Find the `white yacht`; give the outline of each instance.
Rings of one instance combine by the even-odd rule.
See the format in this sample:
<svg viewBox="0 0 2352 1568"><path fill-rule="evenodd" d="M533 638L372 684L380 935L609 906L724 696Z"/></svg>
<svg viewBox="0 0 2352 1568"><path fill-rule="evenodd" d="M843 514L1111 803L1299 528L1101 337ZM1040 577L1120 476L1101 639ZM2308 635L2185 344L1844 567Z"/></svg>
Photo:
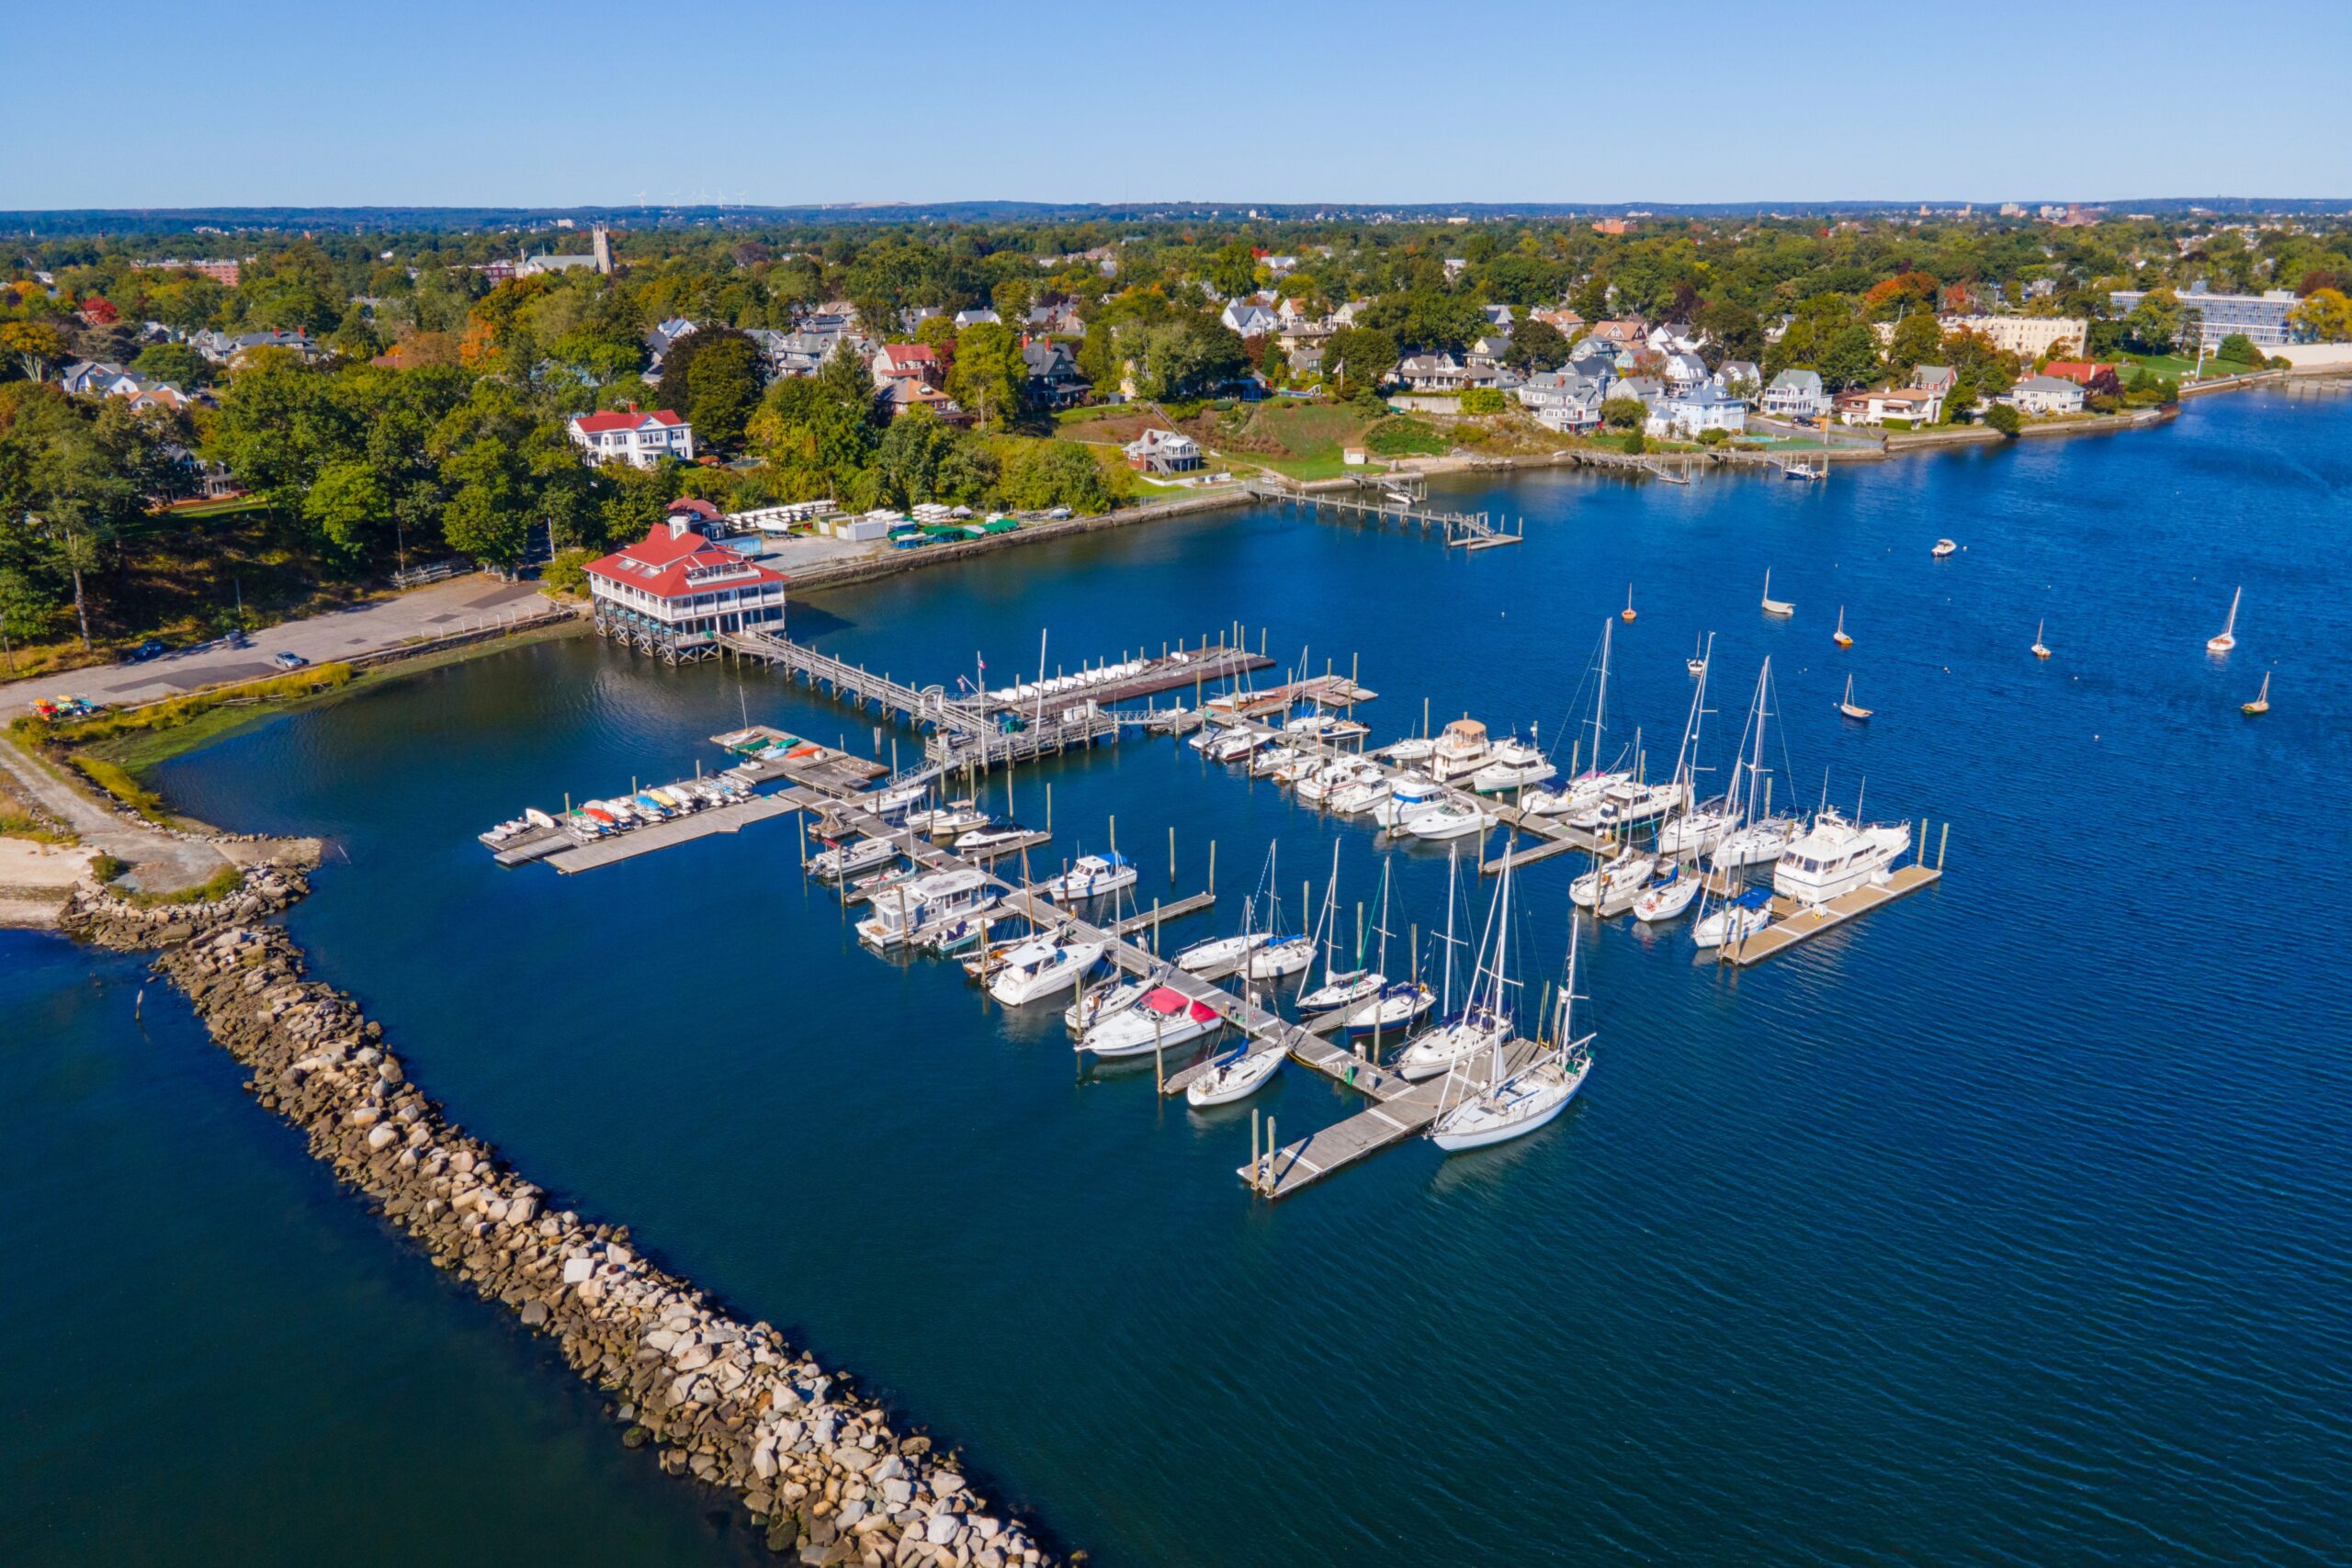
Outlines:
<svg viewBox="0 0 2352 1568"><path fill-rule="evenodd" d="M1410 766L1428 763L1434 755L1436 741L1429 737L1409 737L1385 748L1383 753L1387 759L1401 765Z"/></svg>
<svg viewBox="0 0 2352 1568"><path fill-rule="evenodd" d="M1700 893L1703 879L1696 873L1669 861L1663 875L1642 889L1634 901L1633 912L1637 919L1646 923L1655 923L1677 918L1684 912Z"/></svg>
<svg viewBox="0 0 2352 1568"><path fill-rule="evenodd" d="M902 820L905 827L918 833L935 836L953 833L986 821L986 815L974 809L975 803L970 799L961 799L937 807L910 809Z"/></svg>
<svg viewBox="0 0 2352 1568"><path fill-rule="evenodd" d="M1059 902L1075 902L1106 896L1135 885L1139 876L1135 866L1122 855L1114 852L1104 855L1088 854L1080 857L1061 874L1040 886L1039 891L1046 897Z"/></svg>
<svg viewBox="0 0 2352 1568"><path fill-rule="evenodd" d="M1432 1010L1438 998L1427 985L1408 980L1383 984L1374 995L1350 1008L1341 1017L1341 1028L1349 1038L1373 1038L1375 1042L1397 1040L1408 1033L1413 1025Z"/></svg>
<svg viewBox="0 0 2352 1568"><path fill-rule="evenodd" d="M1471 788L1481 794L1501 793L1544 783L1554 777L1556 770L1534 743L1519 741L1514 736L1493 745L1488 761L1471 775Z"/></svg>
<svg viewBox="0 0 2352 1568"><path fill-rule="evenodd" d="M1154 987L1133 1005L1090 1025L1078 1040L1074 1050L1106 1059L1143 1055L1185 1044L1212 1033L1223 1026L1223 1018L1208 1002L1193 1000L1170 987Z"/></svg>
<svg viewBox="0 0 2352 1568"><path fill-rule="evenodd" d="M1809 831L1790 845L1774 866L1774 892L1806 904L1818 904L1883 877L1889 865L1911 847L1911 827L1907 822L1893 825L1850 823L1833 808L1824 808Z"/></svg>
<svg viewBox="0 0 2352 1568"><path fill-rule="evenodd" d="M1337 814L1354 815L1372 810L1391 798L1393 786L1387 777L1375 770L1371 776L1333 791L1327 803L1328 808Z"/></svg>
<svg viewBox="0 0 2352 1568"><path fill-rule="evenodd" d="M933 931L990 909L999 897L990 877L978 868L959 867L937 872L894 888L874 902L872 914L854 926L860 939L872 946L888 949L921 940Z"/></svg>
<svg viewBox="0 0 2352 1568"><path fill-rule="evenodd" d="M1205 754L1210 761L1220 763L1229 763L1245 758L1265 742L1265 738L1258 732L1248 728L1237 728L1221 733L1206 746Z"/></svg>
<svg viewBox="0 0 2352 1568"><path fill-rule="evenodd" d="M1370 810L1374 819L1383 829L1399 831L1408 819L1423 814L1446 798L1446 791L1433 782L1413 779L1392 780L1390 797L1376 803Z"/></svg>
<svg viewBox="0 0 2352 1568"><path fill-rule="evenodd" d="M1711 861L1716 870L1727 870L1776 862L1796 837L1802 824L1787 817L1774 817L1742 826L1725 834L1714 847Z"/></svg>
<svg viewBox="0 0 2352 1568"><path fill-rule="evenodd" d="M1108 944L1100 941L1064 942L1057 940L1043 943L1044 952L1025 948L1010 956L1004 966L992 974L989 992L1000 1002L1012 1007L1041 999L1078 985L1102 959Z"/></svg>
<svg viewBox="0 0 2352 1568"><path fill-rule="evenodd" d="M1442 783L1475 773L1487 762L1492 751L1484 724L1465 717L1449 723L1435 741L1430 760L1430 771Z"/></svg>
<svg viewBox="0 0 2352 1568"><path fill-rule="evenodd" d="M956 846L959 853L983 852L1018 842L1032 836L1032 830L1017 823L1008 821L989 824L966 831L958 836Z"/></svg>
<svg viewBox="0 0 2352 1568"><path fill-rule="evenodd" d="M1310 753L1290 745L1277 745L1260 751L1250 760L1247 770L1250 777L1269 777L1289 773L1309 759Z"/></svg>
<svg viewBox="0 0 2352 1568"><path fill-rule="evenodd" d="M1353 1007L1376 996L1386 983L1383 976L1370 968L1335 973L1326 970L1321 984L1301 992L1295 1004L1302 1015L1326 1013Z"/></svg>
<svg viewBox="0 0 2352 1568"><path fill-rule="evenodd" d="M1657 849L1664 855L1699 857L1714 849L1736 826L1739 818L1736 807L1724 799L1712 799L1670 819L1660 828Z"/></svg>
<svg viewBox="0 0 2352 1568"><path fill-rule="evenodd" d="M1511 1038L1513 1021L1508 1002L1509 986L1502 972L1507 959L1510 873L1508 863L1490 908L1487 931L1483 932L1464 1009L1408 1043L1396 1061L1396 1070L1408 1079L1420 1080L1448 1072L1458 1063L1476 1058ZM1450 877L1444 986L1451 1000L1453 900Z"/></svg>
<svg viewBox="0 0 2352 1568"><path fill-rule="evenodd" d="M1498 818L1473 802L1457 798L1442 802L1405 819L1401 826L1402 831L1409 836L1426 840L1442 841L1486 832L1494 827Z"/></svg>
<svg viewBox="0 0 2352 1568"><path fill-rule="evenodd" d="M1540 816L1567 816L1595 808L1605 791L1617 784L1632 782L1628 773L1589 771L1566 782L1557 790L1535 790L1523 796L1519 804L1525 813Z"/></svg>
<svg viewBox="0 0 2352 1568"><path fill-rule="evenodd" d="M1317 950L1313 937L1299 936L1291 938L1271 940L1250 955L1247 966L1247 976L1253 980L1276 979L1302 973L1313 964Z"/></svg>
<svg viewBox="0 0 2352 1568"><path fill-rule="evenodd" d="M1064 1011L1064 1021L1071 1035L1081 1034L1090 1024L1125 1010L1139 1000L1153 987L1149 981L1131 979L1090 988L1082 987L1078 996Z"/></svg>
<svg viewBox="0 0 2352 1568"><path fill-rule="evenodd" d="M1457 1074L1452 1071L1441 1091L1441 1110L1426 1134L1448 1154L1491 1145L1531 1134L1557 1117L1581 1088L1590 1069L1589 1035L1578 1040L1572 1032L1577 938L1573 926L1567 976L1557 1006L1553 1048L1540 1051L1516 1071L1510 1069L1510 1042L1498 1039L1490 1048L1485 1082L1449 1107L1446 1102ZM1470 1062L1464 1060L1457 1069L1466 1081Z"/></svg>

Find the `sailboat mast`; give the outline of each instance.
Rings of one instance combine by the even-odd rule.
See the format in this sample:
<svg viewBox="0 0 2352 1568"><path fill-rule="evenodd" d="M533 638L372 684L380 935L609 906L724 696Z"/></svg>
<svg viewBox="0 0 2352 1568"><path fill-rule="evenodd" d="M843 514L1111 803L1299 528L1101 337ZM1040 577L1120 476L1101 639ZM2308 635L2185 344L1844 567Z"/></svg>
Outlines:
<svg viewBox="0 0 2352 1568"><path fill-rule="evenodd" d="M1591 754L1595 770L1599 770L1601 752L1601 738L1605 723L1605 710L1612 628L1612 623L1605 619L1602 649L1593 724L1595 742Z"/></svg>
<svg viewBox="0 0 2352 1568"><path fill-rule="evenodd" d="M1442 1013L1450 1016L1452 1011L1452 987L1455 934L1454 910L1456 880L1458 868L1458 842L1449 845L1449 866L1448 906L1445 942L1446 946L1442 1003Z"/></svg>

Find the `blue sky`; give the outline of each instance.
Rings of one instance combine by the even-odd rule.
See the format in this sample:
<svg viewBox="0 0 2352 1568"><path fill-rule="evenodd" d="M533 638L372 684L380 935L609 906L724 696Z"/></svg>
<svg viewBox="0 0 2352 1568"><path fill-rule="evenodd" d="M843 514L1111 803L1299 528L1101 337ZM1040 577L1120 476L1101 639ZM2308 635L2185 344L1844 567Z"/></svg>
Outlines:
<svg viewBox="0 0 2352 1568"><path fill-rule="evenodd" d="M103 59L62 39L55 8L0 0L0 36L61 43L40 118L21 121L0 173L0 209L254 205L891 201L956 199L1306 201L2000 200L2212 195L2352 197L2352 4L1926 5L1546 5L1529 0L1363 0L1352 5L1031 5L568 4L128 4L107 8Z"/></svg>

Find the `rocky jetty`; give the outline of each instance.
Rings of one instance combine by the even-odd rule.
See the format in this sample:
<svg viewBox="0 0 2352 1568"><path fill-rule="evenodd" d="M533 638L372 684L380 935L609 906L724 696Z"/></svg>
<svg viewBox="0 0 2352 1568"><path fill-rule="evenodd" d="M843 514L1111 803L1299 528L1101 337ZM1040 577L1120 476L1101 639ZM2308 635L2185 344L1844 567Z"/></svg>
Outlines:
<svg viewBox="0 0 2352 1568"><path fill-rule="evenodd" d="M926 1436L897 1432L884 1414L763 1323L739 1323L689 1283L647 1259L623 1226L589 1223L503 1165L492 1147L454 1126L415 1086L351 998L306 976L301 951L282 928L259 922L301 892L300 874L262 866L239 894L208 906L141 910L98 893L78 899L69 918L79 934L116 948L162 947L156 968L187 995L216 1041L249 1069L248 1091L307 1134L311 1152L427 1250L435 1263L552 1339L576 1371L611 1393L628 1447L654 1447L662 1470L729 1493L765 1532L769 1549L809 1564L946 1564L996 1568L1050 1561L1024 1524L991 1509Z"/></svg>

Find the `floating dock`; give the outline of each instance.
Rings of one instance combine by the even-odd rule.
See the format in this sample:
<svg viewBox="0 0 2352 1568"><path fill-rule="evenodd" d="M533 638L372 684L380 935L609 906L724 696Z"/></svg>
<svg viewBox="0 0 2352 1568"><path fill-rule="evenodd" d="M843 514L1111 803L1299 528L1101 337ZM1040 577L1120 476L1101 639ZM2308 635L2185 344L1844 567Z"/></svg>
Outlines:
<svg viewBox="0 0 2352 1568"><path fill-rule="evenodd" d="M1771 902L1772 923L1741 941L1719 950L1724 962L1744 967L1772 958L1812 938L1939 881L1942 869L1916 863L1894 871L1884 884L1868 884L1813 907L1777 895Z"/></svg>
<svg viewBox="0 0 2352 1568"><path fill-rule="evenodd" d="M1374 501L1356 495L1308 491L1262 479L1250 481L1245 488L1255 498L1311 508L1319 513L1324 509L1365 519L1399 523L1442 535L1449 547L1487 548L1521 543L1524 536L1504 531L1487 512L1464 513L1439 510L1423 503L1399 503L1383 496Z"/></svg>
<svg viewBox="0 0 2352 1568"><path fill-rule="evenodd" d="M702 810L579 844L547 857L548 863L561 874L577 874L715 834L738 832L745 826L802 809L808 800L795 791L786 791Z"/></svg>

